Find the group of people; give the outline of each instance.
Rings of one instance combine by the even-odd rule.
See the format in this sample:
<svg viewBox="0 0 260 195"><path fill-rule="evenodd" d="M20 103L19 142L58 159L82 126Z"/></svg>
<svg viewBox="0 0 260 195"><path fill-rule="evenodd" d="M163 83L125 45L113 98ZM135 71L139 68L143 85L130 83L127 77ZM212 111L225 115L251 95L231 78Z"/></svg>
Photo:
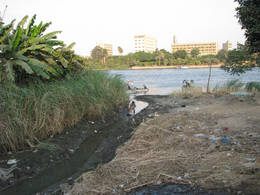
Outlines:
<svg viewBox="0 0 260 195"><path fill-rule="evenodd" d="M127 84L128 91L129 90L142 90L143 89L148 90L148 88L144 83L143 88L139 88L135 87L133 82L132 81L128 81Z"/></svg>

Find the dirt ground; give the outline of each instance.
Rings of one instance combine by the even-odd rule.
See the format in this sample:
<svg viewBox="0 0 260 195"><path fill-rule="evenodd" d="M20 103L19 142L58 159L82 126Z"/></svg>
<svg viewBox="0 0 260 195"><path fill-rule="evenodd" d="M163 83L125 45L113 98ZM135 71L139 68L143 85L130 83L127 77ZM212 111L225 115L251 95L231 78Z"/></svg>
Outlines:
<svg viewBox="0 0 260 195"><path fill-rule="evenodd" d="M67 129L61 134L44 141L42 145L14 154L10 153L0 157L0 168L10 169L13 165L7 165L8 161L13 159L17 161L15 168L5 181L0 180L0 194L4 193L5 188L16 188L16 184L29 179L28 184L38 175L64 161L71 161L83 142L96 135L96 128L99 133L104 133L105 138L88 161L94 162L94 166L87 172L74 178L72 182L60 182L45 194L129 194L144 186L160 186L164 184L187 184L192 187L207 189L220 189L230 194L260 194L260 94L252 96L246 96L226 95L222 96L204 95L197 97L169 96L138 96L137 99L148 102L149 106L133 117L123 120L119 117L126 114L126 110L117 111L102 121L91 122L85 119L79 124ZM120 126L112 126L119 120L121 120ZM29 194L20 190L18 194Z"/></svg>
<svg viewBox="0 0 260 195"><path fill-rule="evenodd" d="M141 97L142 100L150 102L150 106L145 109L152 111L143 120L141 124L134 130L130 139L116 150L116 155L110 162L100 165L95 170L85 173L78 178L72 189L63 190L72 194L130 194L144 186L153 186L167 184L187 184L191 186L206 189L222 190L226 194L260 194L260 95L250 95L239 94L222 96L208 95L203 95L199 97L159 96L145 96Z"/></svg>

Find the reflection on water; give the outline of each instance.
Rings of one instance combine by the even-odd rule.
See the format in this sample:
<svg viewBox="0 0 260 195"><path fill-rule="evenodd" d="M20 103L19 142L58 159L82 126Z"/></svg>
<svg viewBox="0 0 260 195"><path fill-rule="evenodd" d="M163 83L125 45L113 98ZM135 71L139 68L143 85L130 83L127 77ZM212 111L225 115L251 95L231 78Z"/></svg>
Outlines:
<svg viewBox="0 0 260 195"><path fill-rule="evenodd" d="M149 88L149 92L145 93L148 95L166 95L172 93L173 91L181 89L183 80L194 80L194 85L202 87L205 91L207 85L209 70L208 68L202 68L200 69L157 69L135 70L114 70L108 71L109 74L114 75L121 75L122 79L127 82L128 81L133 81L136 87L143 87L144 83ZM233 76L227 73L219 68L212 68L212 73L210 83L210 88L213 89L217 85L222 85L228 81L236 79L240 79L244 83L254 81L260 81L260 69L257 68L252 71L247 72L239 76Z"/></svg>
<svg viewBox="0 0 260 195"><path fill-rule="evenodd" d="M136 105L136 114L149 105L148 104L147 102L139 101L135 101Z"/></svg>

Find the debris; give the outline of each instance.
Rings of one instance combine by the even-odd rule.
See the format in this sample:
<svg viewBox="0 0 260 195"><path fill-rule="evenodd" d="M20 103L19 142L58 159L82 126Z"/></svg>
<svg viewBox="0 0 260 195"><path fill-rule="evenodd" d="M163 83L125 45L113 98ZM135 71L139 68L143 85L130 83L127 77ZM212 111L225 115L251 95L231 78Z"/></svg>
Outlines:
<svg viewBox="0 0 260 195"><path fill-rule="evenodd" d="M88 122L93 125L95 124L95 122L91 121Z"/></svg>
<svg viewBox="0 0 260 195"><path fill-rule="evenodd" d="M228 144L231 144L230 139L227 137L225 136L221 138L221 142Z"/></svg>
<svg viewBox="0 0 260 195"><path fill-rule="evenodd" d="M13 177L13 173L11 173L15 168L16 170L16 165L14 165L9 168L0 168L0 179L3 181L5 181L12 177Z"/></svg>
<svg viewBox="0 0 260 195"><path fill-rule="evenodd" d="M231 157L231 153L227 153L228 158L230 155Z"/></svg>
<svg viewBox="0 0 260 195"><path fill-rule="evenodd" d="M255 161L257 159L255 158L244 158L248 161Z"/></svg>
<svg viewBox="0 0 260 195"><path fill-rule="evenodd" d="M223 130L228 131L230 129L227 127L223 127Z"/></svg>
<svg viewBox="0 0 260 195"><path fill-rule="evenodd" d="M189 177L189 173L185 173L184 176L184 178L188 178Z"/></svg>
<svg viewBox="0 0 260 195"><path fill-rule="evenodd" d="M211 143L216 144L218 143L217 140L213 139L211 142Z"/></svg>
<svg viewBox="0 0 260 195"><path fill-rule="evenodd" d="M182 177L179 176L177 179L178 180L182 180Z"/></svg>
<svg viewBox="0 0 260 195"><path fill-rule="evenodd" d="M17 160L15 159L11 159L7 161L7 165L10 165L18 163L17 162Z"/></svg>
<svg viewBox="0 0 260 195"><path fill-rule="evenodd" d="M252 167L256 164L253 162L249 162L247 163L242 163L242 165L248 168Z"/></svg>
<svg viewBox="0 0 260 195"><path fill-rule="evenodd" d="M69 149L68 150L70 153L74 153L76 151L73 149Z"/></svg>
<svg viewBox="0 0 260 195"><path fill-rule="evenodd" d="M206 137L206 135L201 133L197 134L195 134L192 136L199 137Z"/></svg>

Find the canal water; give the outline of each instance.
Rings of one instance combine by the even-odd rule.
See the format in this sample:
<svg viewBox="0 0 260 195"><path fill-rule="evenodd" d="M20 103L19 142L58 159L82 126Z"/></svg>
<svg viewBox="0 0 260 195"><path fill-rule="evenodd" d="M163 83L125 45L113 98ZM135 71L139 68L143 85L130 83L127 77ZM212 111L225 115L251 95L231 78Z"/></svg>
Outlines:
<svg viewBox="0 0 260 195"><path fill-rule="evenodd" d="M132 70L112 70L108 71L109 74L114 75L121 75L122 79L126 82L128 81L132 81L136 87L143 87L144 83L149 89L148 95L167 95L176 90L178 90L181 88L183 80L194 80L194 86L201 86L205 91L208 80L209 70L208 68L195 69L191 69L154 69ZM210 89L212 89L217 85L222 85L231 80L238 79L242 82L245 83L253 81L260 81L260 69L258 68L253 69L253 71L249 71L239 76L233 76L223 70L219 68L212 68L210 84Z"/></svg>

